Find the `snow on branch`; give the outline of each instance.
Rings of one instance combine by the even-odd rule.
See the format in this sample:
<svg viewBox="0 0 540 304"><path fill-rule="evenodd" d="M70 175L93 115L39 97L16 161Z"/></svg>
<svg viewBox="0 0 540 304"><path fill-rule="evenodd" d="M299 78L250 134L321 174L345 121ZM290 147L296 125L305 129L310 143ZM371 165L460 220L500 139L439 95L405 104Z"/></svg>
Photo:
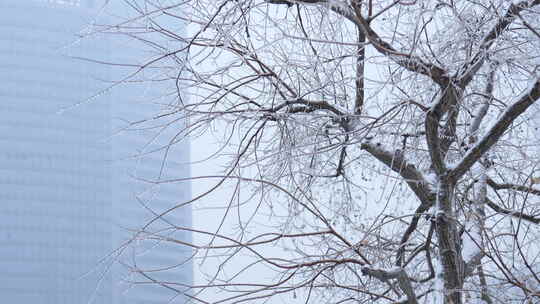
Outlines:
<svg viewBox="0 0 540 304"><path fill-rule="evenodd" d="M389 151L383 148L381 144L367 142L361 143L361 149L366 151L381 162L405 179L409 187L419 199L421 203L417 208L414 216L400 241L400 249L397 254L397 265L401 265L404 251L404 245L416 229L421 215L430 208L435 200L435 193L429 188L429 184L422 173L416 168L416 166L408 162L400 150L393 151Z"/></svg>
<svg viewBox="0 0 540 304"><path fill-rule="evenodd" d="M389 151L383 148L380 143L363 142L360 146L361 149L366 151L378 160L397 173L405 180L411 189L421 201L423 205L430 205L435 195L428 189L428 184L421 172L416 167L416 166L408 162L405 158L401 150Z"/></svg>

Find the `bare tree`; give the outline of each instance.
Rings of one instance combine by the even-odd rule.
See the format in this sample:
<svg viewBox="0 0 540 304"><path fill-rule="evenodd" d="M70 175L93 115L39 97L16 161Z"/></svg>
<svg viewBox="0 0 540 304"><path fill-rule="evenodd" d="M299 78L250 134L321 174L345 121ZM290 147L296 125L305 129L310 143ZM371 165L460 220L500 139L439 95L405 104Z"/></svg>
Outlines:
<svg viewBox="0 0 540 304"><path fill-rule="evenodd" d="M98 27L99 32L126 35L152 48L151 57L124 80L137 80L144 71L156 71L149 80L171 82L170 101L152 121L162 120L164 129L179 128L170 145L182 138L219 130L222 145L215 145L215 156L228 157L222 176L192 176L193 183L212 180L209 190L180 205L192 204L195 209L203 198L224 187L232 194L218 205L223 212L217 229L202 231L169 223L164 231L151 228L174 209L160 212L136 236L192 247L198 262L217 259L219 266L205 284L188 287L194 302L206 303L205 294L217 290L227 291L218 303L253 303L288 294L306 303L540 303L539 231L540 215L539 161L540 121L536 102L540 97L540 0L507 1L503 0L183 0L126 1L133 16L118 24ZM189 230L201 242L192 244L167 237L166 230ZM153 270L139 270L145 278L169 289L186 292L180 282L153 279ZM175 122L182 119L190 121L184 129ZM235 223L235 230L223 229L225 223ZM249 273L264 274L257 282ZM155 180L160 184L176 180Z"/></svg>

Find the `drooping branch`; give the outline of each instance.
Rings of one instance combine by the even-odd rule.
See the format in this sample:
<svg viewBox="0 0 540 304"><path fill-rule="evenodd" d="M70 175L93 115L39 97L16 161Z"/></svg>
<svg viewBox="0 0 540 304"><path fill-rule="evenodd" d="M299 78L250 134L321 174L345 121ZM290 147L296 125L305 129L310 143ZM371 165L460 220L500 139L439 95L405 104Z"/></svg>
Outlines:
<svg viewBox="0 0 540 304"><path fill-rule="evenodd" d="M431 255L431 249L432 241L435 230L435 221L431 220L430 226L427 234L425 238L425 242L414 249L413 251L407 259L402 265L395 265L399 267L403 267L409 264L421 251L425 251L425 260L429 271L429 275L427 277L419 279L411 278L412 282L422 283L427 282L434 278L435 278L435 270L433 266L433 261ZM404 250L404 246L398 249L398 250L403 248Z"/></svg>
<svg viewBox="0 0 540 304"><path fill-rule="evenodd" d="M415 211L415 214L412 219L402 236L399 245L399 247L396 253L396 266L403 266L403 261L405 250L405 245L414 231L415 231L418 225L421 216L433 206L435 199L434 195L429 204L420 204ZM432 229L430 229L430 233L432 233Z"/></svg>

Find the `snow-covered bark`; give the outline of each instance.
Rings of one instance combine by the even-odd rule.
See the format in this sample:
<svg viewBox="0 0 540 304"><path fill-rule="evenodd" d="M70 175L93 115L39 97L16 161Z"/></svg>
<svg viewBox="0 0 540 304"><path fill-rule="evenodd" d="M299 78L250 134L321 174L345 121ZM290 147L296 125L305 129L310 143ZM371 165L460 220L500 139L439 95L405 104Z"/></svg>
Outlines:
<svg viewBox="0 0 540 304"><path fill-rule="evenodd" d="M475 185L474 197L469 208L466 212L465 218L464 231L462 243L462 254L466 273L470 273L480 262L484 249L483 232L485 229L485 210L484 206L487 198L487 170L482 166L479 175L478 181Z"/></svg>

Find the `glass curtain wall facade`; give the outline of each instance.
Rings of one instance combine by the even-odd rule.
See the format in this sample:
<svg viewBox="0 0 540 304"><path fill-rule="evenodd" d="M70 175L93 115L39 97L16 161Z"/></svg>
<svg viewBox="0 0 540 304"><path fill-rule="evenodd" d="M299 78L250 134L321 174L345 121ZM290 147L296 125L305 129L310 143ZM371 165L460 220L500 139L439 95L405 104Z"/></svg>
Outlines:
<svg viewBox="0 0 540 304"><path fill-rule="evenodd" d="M106 39L76 41L76 34L93 21L100 6L97 0L0 0L0 9L0 218L0 302L13 303L77 304L82 303L169 303L183 303L187 300L175 292L148 282L138 271L170 267L168 271L150 275L154 279L192 284L192 265L187 259L191 253L176 246L153 242L128 242L133 233L153 217L152 212L163 211L191 196L189 183L162 184L146 182L163 178L189 177L189 148L186 143L178 144L165 155L164 150L156 148L167 145L170 134L153 129L136 130L128 123L153 115L159 108L159 102L154 102L163 90L145 83L135 87L121 86L92 99L86 100L110 85L109 81L122 76L114 67L72 57L81 57L98 60L119 58L127 54L135 58L139 55L135 49L118 53ZM168 216L170 221L185 227L191 227L191 211L185 207ZM190 233L171 232L171 236L190 241ZM166 222L158 221L151 229L166 228ZM111 264L110 256L122 262Z"/></svg>

